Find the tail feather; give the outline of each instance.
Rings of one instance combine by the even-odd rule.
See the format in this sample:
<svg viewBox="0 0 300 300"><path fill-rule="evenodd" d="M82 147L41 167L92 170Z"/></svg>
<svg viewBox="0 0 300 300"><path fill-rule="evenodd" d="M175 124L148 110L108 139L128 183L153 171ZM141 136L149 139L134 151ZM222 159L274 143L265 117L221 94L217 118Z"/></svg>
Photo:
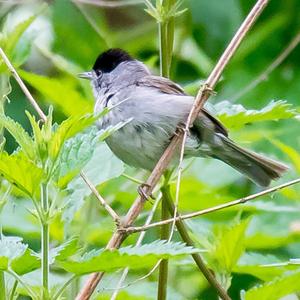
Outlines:
<svg viewBox="0 0 300 300"><path fill-rule="evenodd" d="M225 146L222 151L218 151L217 158L223 161L237 170L243 174L248 177L257 184L261 186L267 186L270 184L271 180L278 179L284 172L288 170L287 166L274 160L265 157L261 155L245 149L237 145L233 141L226 137L222 135L223 146Z"/></svg>

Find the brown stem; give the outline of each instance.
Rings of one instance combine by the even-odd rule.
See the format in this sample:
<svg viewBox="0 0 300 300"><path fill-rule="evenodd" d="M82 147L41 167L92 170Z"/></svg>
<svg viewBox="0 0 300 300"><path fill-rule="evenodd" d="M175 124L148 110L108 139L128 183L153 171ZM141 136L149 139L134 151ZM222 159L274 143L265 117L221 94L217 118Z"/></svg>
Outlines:
<svg viewBox="0 0 300 300"><path fill-rule="evenodd" d="M224 69L236 51L241 42L269 1L267 0L258 0L240 27L227 47L213 70L207 80L204 86L200 89L188 118L187 123L188 128L192 124L204 105L210 94L210 90L214 88ZM169 164L175 151L183 138L183 133L180 132L174 136L170 144L155 167L147 181L144 190L146 194L150 196L151 193ZM97 273L91 275L76 298L78 300L82 300L89 299L98 284L103 276L103 273ZM141 197L138 197L129 210L123 222L123 227L131 226L142 210L145 202ZM128 235L123 231L116 231L113 235L107 246L108 249L118 248L126 237Z"/></svg>

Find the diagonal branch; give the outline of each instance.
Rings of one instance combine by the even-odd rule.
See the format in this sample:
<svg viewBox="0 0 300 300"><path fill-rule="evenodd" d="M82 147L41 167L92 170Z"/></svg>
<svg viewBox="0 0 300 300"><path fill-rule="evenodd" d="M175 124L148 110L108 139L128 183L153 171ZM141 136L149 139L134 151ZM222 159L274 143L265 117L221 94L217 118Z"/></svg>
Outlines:
<svg viewBox="0 0 300 300"><path fill-rule="evenodd" d="M240 27L227 47L204 85L199 91L194 104L187 120L186 128L189 128L196 118L201 110L210 93L218 81L224 69L236 51L243 39L267 4L269 0L258 0ZM184 133L180 132L174 136L170 144L155 167L147 181L144 190L145 194L149 196L165 170L168 166L176 149L187 133L187 130ZM80 292L77 296L76 300L84 300L89 299L105 273L94 273L88 279ZM142 210L145 202L140 196L134 202L125 217L122 225L125 227L131 226ZM125 232L116 231L107 245L107 249L114 249L120 246L127 235Z"/></svg>
<svg viewBox="0 0 300 300"><path fill-rule="evenodd" d="M300 183L300 178L282 184L265 190L245 197L212 207L182 215L177 215L175 221L184 220L196 217L210 213L225 209L236 205L243 204L260 197L277 191L299 183ZM124 231L128 234L147 230L155 227L160 226L174 222L174 218L169 219L157 222L144 226L135 227L119 228L120 231Z"/></svg>
<svg viewBox="0 0 300 300"><path fill-rule="evenodd" d="M269 75L281 64L298 45L300 42L300 32L298 32L288 45L264 71L256 78L252 81L245 87L242 90L232 97L228 97L234 102L253 89L262 82L268 79Z"/></svg>
<svg viewBox="0 0 300 300"><path fill-rule="evenodd" d="M38 114L43 122L44 122L48 119L37 103L24 83L6 55L1 47L0 48L0 55L10 71L24 93L27 98ZM111 216L116 223L117 228L120 222L120 219L116 212L109 206L101 195L100 195L95 187L86 176L82 171L80 175L90 189L93 194L94 194L101 204L107 211Z"/></svg>

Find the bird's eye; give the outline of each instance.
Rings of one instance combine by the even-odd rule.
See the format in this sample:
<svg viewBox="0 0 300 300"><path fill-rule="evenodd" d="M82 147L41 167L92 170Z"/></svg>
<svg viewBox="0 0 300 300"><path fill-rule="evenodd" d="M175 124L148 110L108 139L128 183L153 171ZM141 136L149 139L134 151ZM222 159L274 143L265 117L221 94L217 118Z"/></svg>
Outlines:
<svg viewBox="0 0 300 300"><path fill-rule="evenodd" d="M102 74L101 70L98 69L94 72L96 72L97 77L101 77L102 75Z"/></svg>

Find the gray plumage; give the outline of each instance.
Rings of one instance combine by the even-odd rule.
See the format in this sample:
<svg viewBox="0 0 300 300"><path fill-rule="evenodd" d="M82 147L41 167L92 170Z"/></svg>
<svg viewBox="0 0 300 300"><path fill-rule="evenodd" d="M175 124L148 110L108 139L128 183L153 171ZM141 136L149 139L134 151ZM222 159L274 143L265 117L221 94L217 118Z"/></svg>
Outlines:
<svg viewBox="0 0 300 300"><path fill-rule="evenodd" d="M127 164L142 169L152 170L168 145L178 125L184 124L191 109L194 101L193 97L186 95L180 87L168 79L151 75L147 67L139 61L132 59L125 51L118 49L111 49L99 56L91 72L84 73L82 77L90 78L95 98L95 113L102 111L104 107L114 107L111 111L97 122L99 128L104 129L131 118L130 122L106 139L107 144L116 155ZM261 186L268 186L271 180L279 177L287 169L285 165L264 157L253 152L242 148L234 143L228 136L227 131L222 124L205 110L203 109L190 131L185 148L185 157L211 157L221 160L237 170Z"/></svg>

